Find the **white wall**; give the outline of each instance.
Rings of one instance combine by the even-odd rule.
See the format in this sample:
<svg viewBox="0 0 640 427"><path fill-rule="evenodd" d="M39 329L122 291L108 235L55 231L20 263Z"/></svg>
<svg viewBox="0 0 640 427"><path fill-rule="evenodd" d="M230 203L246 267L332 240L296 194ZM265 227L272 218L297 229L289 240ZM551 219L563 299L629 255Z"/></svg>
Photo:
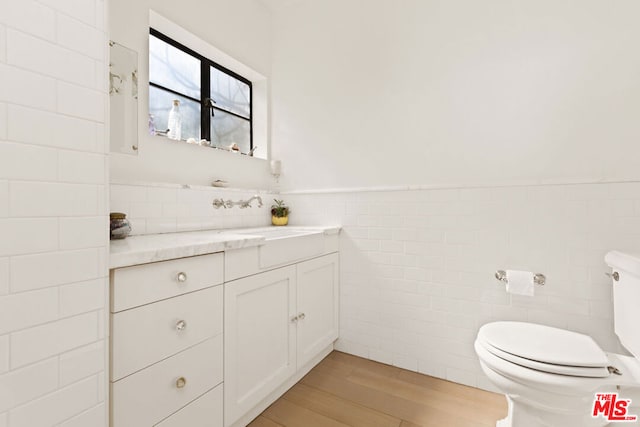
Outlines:
<svg viewBox="0 0 640 427"><path fill-rule="evenodd" d="M107 145L105 136L107 64L106 9L108 0L5 0L0 3L0 356L0 427L81 426L101 427L106 425L106 338L107 326L106 317L108 228L107 213Z"/></svg>
<svg viewBox="0 0 640 427"><path fill-rule="evenodd" d="M639 128L637 118L640 112L640 57L634 55L640 30L635 21L640 11L640 3L633 0L610 3L599 1L504 0L485 2L466 0L441 1L333 0L318 2L302 0L274 13L273 75L273 157L283 159L284 188L301 189L412 185L452 185L623 180L640 178Z"/></svg>
<svg viewBox="0 0 640 427"><path fill-rule="evenodd" d="M479 326L488 321L512 319L547 324L588 333L608 351L620 349L613 331L611 291L603 258L608 249L640 252L640 183L598 184L600 181L640 181L640 122L640 57L635 55L640 29L635 23L640 4L629 0L614 3L532 0L478 2L472 0L434 1L299 0L275 11L272 74L273 157L283 160L283 198L292 204L291 224L337 223L345 225L341 243L341 329L338 347L347 352L470 385L491 388L479 368L472 345ZM492 276L497 269L524 269L547 274L548 282L533 298L510 296Z"/></svg>
<svg viewBox="0 0 640 427"><path fill-rule="evenodd" d="M250 188L263 188L271 186L268 164L263 160L196 146L172 142L164 138L148 136L148 54L149 10L151 9L201 39L266 77L271 75L271 16L269 10L255 0L225 1L219 0L203 2L196 0L173 1L169 0L143 0L134 2L127 0L112 0L109 7L110 28L109 35L111 39L138 52L139 58L139 106L138 110L139 148L137 156L113 153L111 157L111 179L121 182L154 182L206 185L217 179L228 180L233 187ZM269 148L261 143L259 149L265 151Z"/></svg>
<svg viewBox="0 0 640 427"><path fill-rule="evenodd" d="M380 191L282 196L292 205L291 224L342 224L341 243L341 308L339 349L353 354L468 385L492 389L480 368L473 347L478 328L486 322L498 320L530 321L590 334L606 351L621 351L613 331L611 281L605 275L604 255L611 249L638 253L640 238L640 183L627 183L406 191ZM510 296L492 274L499 269L522 269L546 274L547 284L536 288L534 297Z"/></svg>

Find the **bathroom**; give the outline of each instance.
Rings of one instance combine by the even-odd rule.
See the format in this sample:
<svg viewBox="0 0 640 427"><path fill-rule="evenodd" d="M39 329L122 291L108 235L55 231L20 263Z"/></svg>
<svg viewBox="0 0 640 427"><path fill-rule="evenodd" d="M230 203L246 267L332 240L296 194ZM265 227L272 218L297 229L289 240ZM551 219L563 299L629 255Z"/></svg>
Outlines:
<svg viewBox="0 0 640 427"><path fill-rule="evenodd" d="M606 352L627 354L615 332L611 271L604 258L611 251L640 254L640 163L636 145L640 99L637 17L640 5L634 1L475 1L303 0L172 1L162 0L2 0L0 10L0 320L0 427L137 425L116 422L112 409L114 316L112 284L118 254L114 250L154 236L169 242L178 234L208 236L220 251L225 230L270 227L273 199L283 200L291 209L287 231L315 227L332 232L298 236L305 251L320 244L323 257L339 254L338 339L330 345L341 358L374 363L377 369L422 376L478 393L500 392L482 370L474 345L480 326L495 321L529 322L589 335ZM252 156L175 141L149 132L149 48L151 27L252 82ZM109 40L133 54L138 88L126 114L113 114L109 66L114 54ZM522 270L545 275L545 285L534 285L534 296L511 295L494 275L497 270ZM503 397L495 419L429 423L429 416L402 419L403 425L493 425L507 413ZM125 212L132 228L129 238L109 241L109 212ZM245 202L257 195L249 207L214 205L214 200ZM130 117L137 117L125 138L114 137ZM217 179L229 188L211 187ZM229 425L201 420L199 425ZM185 392L195 383L188 377Z"/></svg>

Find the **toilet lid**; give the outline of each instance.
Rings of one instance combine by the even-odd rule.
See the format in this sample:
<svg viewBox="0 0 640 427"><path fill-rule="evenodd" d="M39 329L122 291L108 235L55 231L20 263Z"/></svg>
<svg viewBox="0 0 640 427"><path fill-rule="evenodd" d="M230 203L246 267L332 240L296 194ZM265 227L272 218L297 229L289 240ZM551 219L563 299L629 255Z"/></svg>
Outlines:
<svg viewBox="0 0 640 427"><path fill-rule="evenodd" d="M559 365L567 367L596 368L607 368L609 362L605 353L595 342L592 338L586 335L566 330L530 323L505 321L489 323L481 327L478 333L478 338L488 350L492 347L502 352L515 356L520 360L529 360L540 364Z"/></svg>

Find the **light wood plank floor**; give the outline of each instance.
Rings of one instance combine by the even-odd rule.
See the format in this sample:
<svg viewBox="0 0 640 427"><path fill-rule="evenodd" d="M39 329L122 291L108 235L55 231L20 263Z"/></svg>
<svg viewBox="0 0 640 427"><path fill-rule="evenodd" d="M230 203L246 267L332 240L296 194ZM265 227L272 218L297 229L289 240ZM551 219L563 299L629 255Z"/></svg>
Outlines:
<svg viewBox="0 0 640 427"><path fill-rule="evenodd" d="M453 383L339 352L334 351L293 387L252 422L248 427L342 427L346 426L369 427L474 427L478 426L493 427L496 421L506 416L507 406L504 396Z"/></svg>

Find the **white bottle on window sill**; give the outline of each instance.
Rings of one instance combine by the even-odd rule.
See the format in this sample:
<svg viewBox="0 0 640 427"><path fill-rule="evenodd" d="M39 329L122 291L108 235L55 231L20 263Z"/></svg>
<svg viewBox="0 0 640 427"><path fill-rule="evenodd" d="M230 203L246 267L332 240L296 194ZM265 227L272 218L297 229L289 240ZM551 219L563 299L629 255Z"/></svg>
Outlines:
<svg viewBox="0 0 640 427"><path fill-rule="evenodd" d="M168 129L167 138L175 140L181 140L182 115L179 108L180 100L174 100L172 109L169 113L168 120Z"/></svg>

